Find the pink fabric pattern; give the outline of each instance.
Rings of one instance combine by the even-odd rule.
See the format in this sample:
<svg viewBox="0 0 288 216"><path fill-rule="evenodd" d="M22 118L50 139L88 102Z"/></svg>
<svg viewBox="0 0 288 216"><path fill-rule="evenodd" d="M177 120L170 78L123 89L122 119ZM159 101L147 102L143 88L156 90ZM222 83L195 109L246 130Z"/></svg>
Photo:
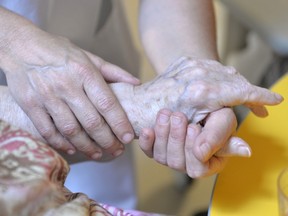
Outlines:
<svg viewBox="0 0 288 216"><path fill-rule="evenodd" d="M148 216L157 215L136 211L127 211L115 207L97 203L98 202L88 198L85 194L79 193L73 193L63 186L69 170L68 163L55 151L48 145L34 138L28 133L20 129L14 127L5 122L0 120L0 216L7 216L15 215L20 216L59 216L106 216L110 215L121 216ZM98 186L103 188L103 185Z"/></svg>

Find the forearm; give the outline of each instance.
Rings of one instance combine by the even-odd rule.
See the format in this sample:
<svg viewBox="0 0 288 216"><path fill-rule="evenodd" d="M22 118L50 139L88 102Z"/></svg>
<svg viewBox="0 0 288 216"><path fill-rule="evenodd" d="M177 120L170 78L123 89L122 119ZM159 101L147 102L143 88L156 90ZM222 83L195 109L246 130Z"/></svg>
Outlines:
<svg viewBox="0 0 288 216"><path fill-rule="evenodd" d="M0 24L1 28L0 35L0 64L2 69L6 74L7 68L11 69L14 65L12 65L10 59L14 59L20 57L18 56L23 50L26 43L26 46L28 42L31 38L31 35L34 30L39 30L33 23L26 19L18 15L17 14L2 7L0 7Z"/></svg>
<svg viewBox="0 0 288 216"><path fill-rule="evenodd" d="M143 44L148 57L158 74L164 72L168 65L180 57L185 56L202 59L210 59L217 60L218 58L216 43L215 22L213 6L213 2L210 0L183 0L179 1L171 0L142 0L140 7L140 15L139 19L140 33Z"/></svg>
<svg viewBox="0 0 288 216"><path fill-rule="evenodd" d="M66 44L66 38L64 42L63 40L59 43L57 43L58 36L49 34L38 27L33 23L29 20L7 9L0 7L0 24L1 28L0 35L0 67L4 73L8 76L14 74L19 75L19 73L24 74L23 70L28 70L32 71L33 67L37 67L50 65L57 66L52 60L56 58L60 59L64 54L61 48L62 42L64 47ZM51 55L48 48L53 49L54 47L54 53Z"/></svg>

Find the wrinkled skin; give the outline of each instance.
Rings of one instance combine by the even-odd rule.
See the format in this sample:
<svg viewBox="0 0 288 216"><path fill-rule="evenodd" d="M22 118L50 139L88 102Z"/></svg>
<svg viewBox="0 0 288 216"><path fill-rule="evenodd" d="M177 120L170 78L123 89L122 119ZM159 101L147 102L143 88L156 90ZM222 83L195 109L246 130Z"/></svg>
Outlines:
<svg viewBox="0 0 288 216"><path fill-rule="evenodd" d="M133 125L136 135L139 135L141 129L152 127L155 121L157 113L160 109L167 108L174 112L177 111L184 113L191 123L198 123L206 118L209 113L213 112L225 107L230 107L238 105L244 105L250 108L257 116L264 117L269 115L264 105L275 105L280 103L283 99L280 95L263 88L252 85L241 75L231 67L225 67L216 61L208 60L195 60L184 57L178 60L163 73L151 81L138 86L134 86L124 83L116 83L110 85L121 103Z"/></svg>
<svg viewBox="0 0 288 216"><path fill-rule="evenodd" d="M201 177L217 173L223 169L227 161L227 156L243 156L247 157L251 156L251 150L246 142L240 138L232 135L236 132L237 123L236 118L231 109L223 107L243 104L250 108L255 114L261 117L265 117L269 114L263 105L274 105L282 102L282 97L267 90L252 85L232 67L225 67L216 61L206 60L195 60L188 58L181 58L175 64L168 68L165 74L161 75L153 81L135 88L135 97L142 95L141 99L136 100L134 104L149 110L151 112L138 113L136 123L141 122L141 117L143 117L142 122L153 122L156 112L152 111L161 109L165 107L171 110L162 110L158 113L153 132L153 125L146 125L141 134L139 142L140 146L147 156L153 158L158 162L162 164L178 170L187 172L190 177ZM140 131L139 125L134 125L135 131ZM201 122L203 128L197 123ZM145 98L150 98L150 100L145 100ZM184 113L176 112L180 111Z"/></svg>
<svg viewBox="0 0 288 216"><path fill-rule="evenodd" d="M140 145L148 155L152 156L157 161L176 169L189 172L192 177L199 177L212 174L220 170L224 165L225 159L221 156L239 155L248 157L251 153L248 144L239 138L231 136L235 133L237 123L234 114L227 106L234 106L243 104L251 108L256 115L265 117L268 113L263 105L275 105L280 103L283 99L281 96L268 90L251 85L246 79L230 67L225 67L216 61L196 60L183 57L170 66L165 72L149 82L136 86L126 83L118 83L110 84L110 87L117 97L126 113L133 127L136 136L140 136L141 130L145 129L149 131L148 134L148 141L140 138ZM172 113L178 113L183 120L179 127L181 129L168 131L169 121L163 125L156 125L157 113L166 107ZM14 124L21 126L32 131L36 134L35 129L27 117L23 116L17 120L13 120ZM87 159L76 155L73 155L68 159L73 162ZM179 147L179 154L173 159L174 156L173 151L167 150L166 145L173 149ZM10 101L6 108L10 106L9 112L13 110L12 106L14 106L10 95ZM166 137L174 135L176 141L172 142ZM156 139L153 138L153 131L148 130L154 127L157 133L155 135ZM21 112L16 109L15 114L19 116ZM112 156L107 154L102 158L106 159ZM168 113L168 120L173 115ZM191 133L186 133L187 127ZM10 123L12 119L5 119ZM201 120L202 127L198 124ZM2 109L2 113L8 112ZM179 162L172 162L177 159ZM215 158L214 154L219 156Z"/></svg>
<svg viewBox="0 0 288 216"><path fill-rule="evenodd" d="M145 110L158 110L162 108L168 108L174 111L180 111L184 113L191 123L197 123L203 120L210 113L224 107L230 107L242 104L250 108L253 113L260 117L264 117L268 115L267 111L264 105L275 105L283 101L281 96L266 89L252 85L232 67L223 66L219 62L211 60L195 60L183 57L181 58L168 68L165 73L160 75L150 82L135 87L135 104ZM150 115L144 117L150 118L150 123L154 117L149 111ZM151 112L154 114L157 112Z"/></svg>

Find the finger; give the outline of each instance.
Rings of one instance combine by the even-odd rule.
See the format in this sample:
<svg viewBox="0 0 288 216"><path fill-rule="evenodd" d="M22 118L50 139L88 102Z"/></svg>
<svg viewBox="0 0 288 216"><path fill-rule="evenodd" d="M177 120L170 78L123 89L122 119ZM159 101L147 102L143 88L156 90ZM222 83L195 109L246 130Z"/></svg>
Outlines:
<svg viewBox="0 0 288 216"><path fill-rule="evenodd" d="M103 117L114 133L122 143L127 143L131 142L134 137L134 132L126 114L115 96L104 80L107 73L107 78L116 76L115 81L123 81L122 77L129 80L134 84L140 84L133 76L122 69L110 64L86 51L86 53L91 61L99 68L102 73L103 78L97 73L93 73L93 75L84 85L84 89L86 93L94 105ZM110 72L104 73L108 67Z"/></svg>
<svg viewBox="0 0 288 216"><path fill-rule="evenodd" d="M128 143L132 141L134 137L134 132L132 126L129 121L127 116L116 97L111 90L104 80L102 76L97 73L93 73L88 80L84 80L84 89L88 97L95 107L105 120L102 125L104 127L98 127L98 131L102 131L103 129L107 130L107 124L109 125L113 132L119 140L123 143Z"/></svg>
<svg viewBox="0 0 288 216"><path fill-rule="evenodd" d="M51 117L52 117L55 124L60 133L71 143L73 144L75 148L82 152L89 157L96 160L101 158L102 154L101 150L90 138L87 133L83 130L81 126L68 106L64 102L60 101L52 101L46 100L45 106Z"/></svg>
<svg viewBox="0 0 288 216"><path fill-rule="evenodd" d="M238 137L231 137L228 141L226 145L215 153L215 156L220 157L226 157L237 156L246 157L250 157L252 153L251 154L251 149L249 145L242 139Z"/></svg>
<svg viewBox="0 0 288 216"><path fill-rule="evenodd" d="M256 116L260 117L264 117L268 116L269 113L268 113L267 109L263 106L247 106Z"/></svg>
<svg viewBox="0 0 288 216"><path fill-rule="evenodd" d="M209 114L206 119L205 124L200 135L197 138L193 149L195 156L199 160L203 162L207 161L220 149L225 145L232 134L236 132L237 122L234 112L229 108L223 108Z"/></svg>
<svg viewBox="0 0 288 216"><path fill-rule="evenodd" d="M143 128L141 132L139 138L139 145L142 150L148 157L152 158L153 156L153 149L155 138L155 134L153 130L154 129L147 128Z"/></svg>
<svg viewBox="0 0 288 216"><path fill-rule="evenodd" d="M260 87L253 85L249 85L248 93L248 97L246 97L245 104L246 105L251 105L249 104L256 105L276 105L282 102L283 101L283 97L279 94L271 91L268 89Z"/></svg>
<svg viewBox="0 0 288 216"><path fill-rule="evenodd" d="M125 71L121 68L117 66L106 62L104 65L103 64L100 71L106 81L111 83L114 82L114 83L119 82L124 82L129 83L133 85L138 85L140 84L140 80L129 73Z"/></svg>
<svg viewBox="0 0 288 216"><path fill-rule="evenodd" d="M164 165L167 165L167 146L170 128L170 121L171 111L167 109L163 109L158 112L156 121L155 130L155 140L153 152L153 158L158 162Z"/></svg>
<svg viewBox="0 0 288 216"><path fill-rule="evenodd" d="M81 143L77 143L77 148L84 153L89 156L94 155L92 159L96 159L97 153L99 154L99 149L96 144L100 146L104 152L110 154L115 157L119 156L124 151L124 147L115 136L103 118L99 114L95 109L92 104L87 98L85 94L81 95L80 96L78 92L78 97L72 95L65 101L73 112L85 131L94 142L91 142L91 139L87 140L88 137L84 139L84 136ZM82 136L85 134L81 134Z"/></svg>
<svg viewBox="0 0 288 216"><path fill-rule="evenodd" d="M227 96L222 98L222 105L225 106L234 106L242 104L248 107L262 106L267 105L276 105L282 102L283 101L283 97L279 94L271 91L267 89L252 85L245 80L242 82L245 82L241 85L241 89L238 85L237 88L233 88L229 87L228 86L229 92L227 92L227 88L222 88L222 93L219 94L221 95L225 95Z"/></svg>
<svg viewBox="0 0 288 216"><path fill-rule="evenodd" d="M188 175L192 178L197 178L209 176L218 173L224 168L227 161L227 158L219 157L212 156L208 161L204 162L201 161L197 159L193 153L193 146L195 143L197 139L197 137L201 135L201 128L199 125L191 124L188 127L187 132L185 149L186 167L186 171Z"/></svg>
<svg viewBox="0 0 288 216"><path fill-rule="evenodd" d="M138 85L140 84L140 80L121 68L108 62L107 62L100 58L86 51L84 51L86 54L90 59L97 67L101 73L104 78L106 82L124 82L129 83L133 85Z"/></svg>
<svg viewBox="0 0 288 216"><path fill-rule="evenodd" d="M204 171L203 171L202 167L203 168L202 162L199 161L194 155L193 151L193 147L196 141L197 136L201 133L202 128L198 125L193 124L189 124L187 130L187 132L185 142L185 149L186 167L186 171L189 177L190 176L192 178L200 177Z"/></svg>
<svg viewBox="0 0 288 216"><path fill-rule="evenodd" d="M233 88L233 85L229 87L230 91L229 92L229 97L227 97L223 100L228 100L224 103L229 102L226 104L222 104L225 106L233 106L243 104L246 106L255 107L253 106L275 105L279 104L283 101L283 97L279 94L271 91L268 89L253 85L233 68L234 67L224 67L226 72L231 74L232 82L236 80L238 77L238 85ZM224 96L226 91L227 94L227 90L226 88L222 88L224 92L222 92Z"/></svg>
<svg viewBox="0 0 288 216"><path fill-rule="evenodd" d="M57 129L54 124L50 116L44 108L40 107L35 107L31 109L26 111L27 114L31 120L41 136L45 139L48 144L55 148L55 149L64 151L68 153L69 154L73 154L75 153L75 149L73 145L67 141Z"/></svg>
<svg viewBox="0 0 288 216"><path fill-rule="evenodd" d="M186 136L186 130L188 125L188 121L186 117L183 113L177 112L176 112L171 115L170 120L170 130L167 149L167 165L171 168L181 171L185 171L185 153L184 149Z"/></svg>

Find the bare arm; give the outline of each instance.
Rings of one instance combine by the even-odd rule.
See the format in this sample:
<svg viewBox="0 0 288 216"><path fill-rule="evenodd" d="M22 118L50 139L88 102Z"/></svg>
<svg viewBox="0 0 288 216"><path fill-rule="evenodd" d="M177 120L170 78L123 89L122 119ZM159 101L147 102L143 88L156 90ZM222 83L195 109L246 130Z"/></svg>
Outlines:
<svg viewBox="0 0 288 216"><path fill-rule="evenodd" d="M148 57L158 73L164 72L168 65L175 61L182 56L187 56L199 59L210 59L217 60L218 58L216 43L215 25L213 5L211 0L185 0L181 1L169 0L141 0L139 21L140 27L141 38Z"/></svg>

